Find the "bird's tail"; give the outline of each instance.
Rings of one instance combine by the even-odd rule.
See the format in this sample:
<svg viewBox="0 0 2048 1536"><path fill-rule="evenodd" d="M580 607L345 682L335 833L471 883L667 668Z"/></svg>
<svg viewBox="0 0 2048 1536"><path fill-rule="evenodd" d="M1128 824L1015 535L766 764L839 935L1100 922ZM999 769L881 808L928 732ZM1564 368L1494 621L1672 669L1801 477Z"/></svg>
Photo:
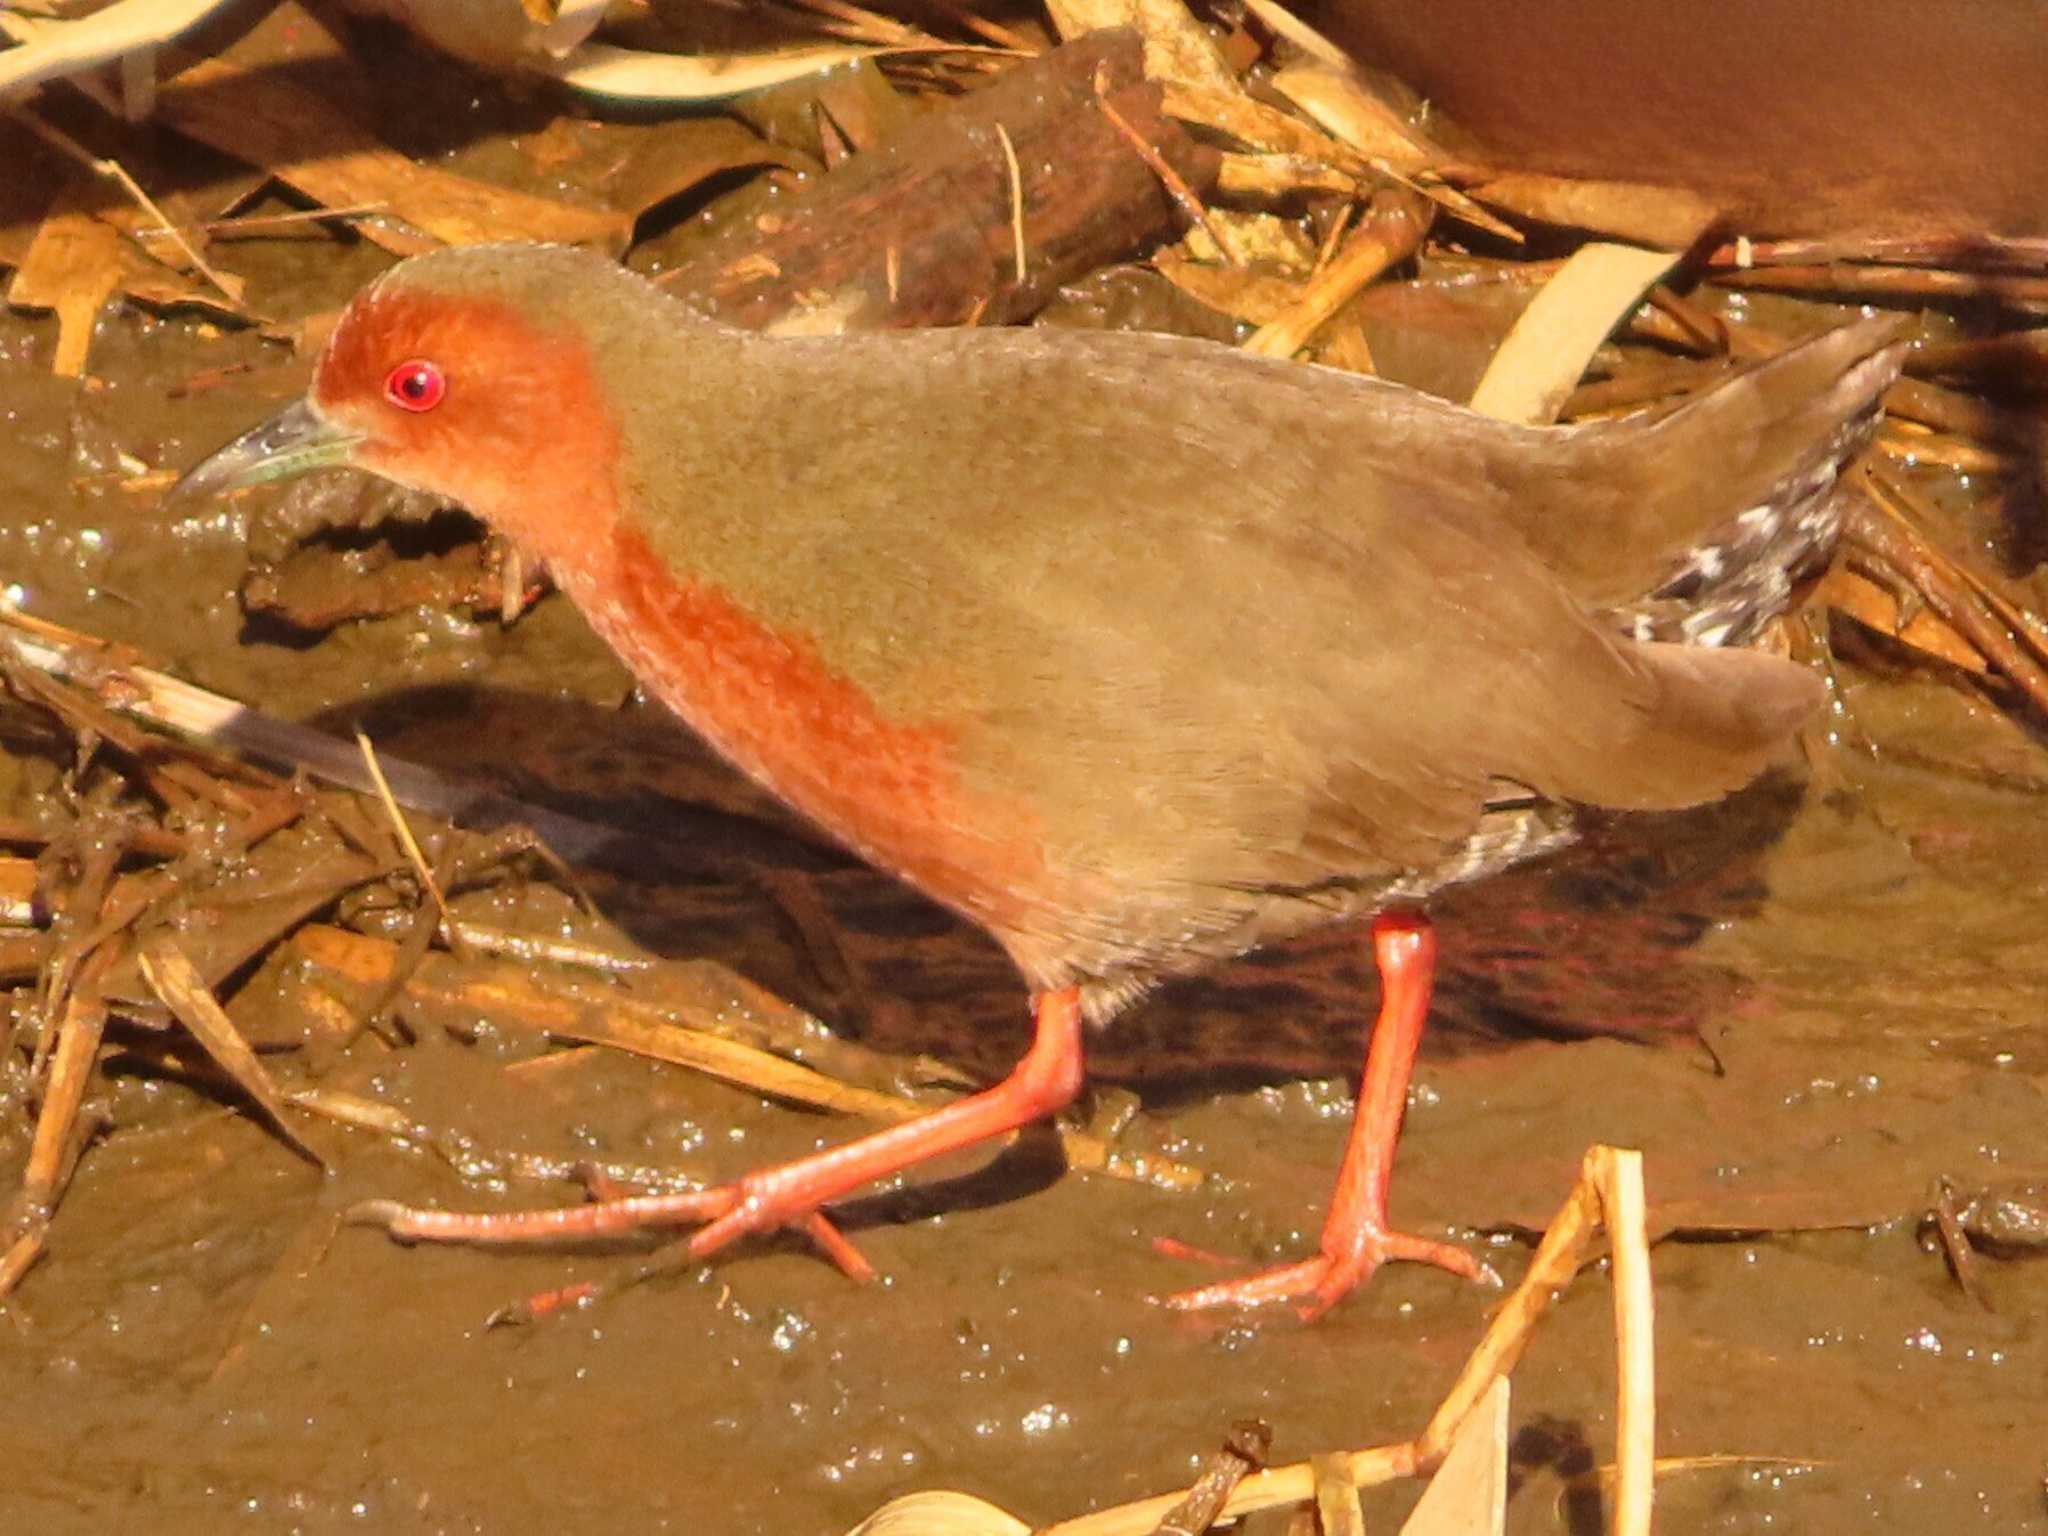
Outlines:
<svg viewBox="0 0 2048 1536"><path fill-rule="evenodd" d="M1892 317L1873 317L1850 323L1789 349L1656 420L1628 419L1583 429L1576 515L1558 519L1557 550L1537 550L1589 607L1605 613L1634 637L1711 645L1740 643L1785 608L1797 582L1824 565L1839 530L1843 507L1836 483L1843 467L1868 444L1880 418L1880 397L1898 374L1904 354Z"/></svg>
<svg viewBox="0 0 2048 1536"><path fill-rule="evenodd" d="M1840 530L1848 490L1837 483L1841 471L1869 442L1881 417L1880 396L1898 374L1904 348L1895 343L1896 321L1876 316L1818 337L1682 409L1648 429L1660 441L1652 454L1682 464L1708 459L1715 445L1736 448L1736 458L1719 475L1740 510L1677 555L1640 602L1625 605L1614 615L1636 638L1673 640L1696 645L1741 644L1785 610L1798 583L1824 569Z"/></svg>

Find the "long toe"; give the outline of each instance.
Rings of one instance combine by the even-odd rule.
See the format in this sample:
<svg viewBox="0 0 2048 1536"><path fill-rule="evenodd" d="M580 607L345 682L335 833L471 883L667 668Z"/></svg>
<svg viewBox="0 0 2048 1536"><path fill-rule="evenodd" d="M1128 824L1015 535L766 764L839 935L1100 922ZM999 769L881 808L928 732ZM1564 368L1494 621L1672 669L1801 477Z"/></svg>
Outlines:
<svg viewBox="0 0 2048 1536"><path fill-rule="evenodd" d="M1173 1293L1160 1299L1170 1309L1191 1311L1228 1306L1257 1306L1305 1298L1296 1310L1306 1319L1314 1319L1363 1283L1386 1261L1427 1263L1474 1282L1498 1285L1498 1278L1490 1268L1458 1246L1405 1233L1373 1230L1339 1254L1320 1253L1311 1258L1232 1279Z"/></svg>
<svg viewBox="0 0 2048 1536"><path fill-rule="evenodd" d="M1501 1283L1498 1274L1486 1263L1458 1245L1399 1232L1388 1232L1381 1237L1382 1261L1388 1260L1429 1264L1463 1278L1495 1288Z"/></svg>
<svg viewBox="0 0 2048 1536"><path fill-rule="evenodd" d="M358 1202L343 1213L344 1224L380 1227L397 1241L486 1244L550 1243L609 1238L713 1220L729 1210L735 1197L728 1185L711 1189L659 1195L634 1195L571 1206L496 1212L454 1212L410 1206L382 1198Z"/></svg>

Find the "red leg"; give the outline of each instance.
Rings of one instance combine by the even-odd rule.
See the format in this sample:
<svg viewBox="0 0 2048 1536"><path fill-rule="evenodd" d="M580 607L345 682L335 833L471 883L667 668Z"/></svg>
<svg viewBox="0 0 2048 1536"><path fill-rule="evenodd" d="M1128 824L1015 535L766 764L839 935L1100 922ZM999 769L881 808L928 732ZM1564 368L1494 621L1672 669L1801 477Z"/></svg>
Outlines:
<svg viewBox="0 0 2048 1536"><path fill-rule="evenodd" d="M487 1214L452 1213L405 1207L389 1201L366 1201L349 1212L352 1219L384 1227L394 1236L427 1241L522 1242L604 1237L656 1227L708 1222L687 1244L691 1258L703 1258L745 1234L794 1225L808 1233L850 1276L869 1279L874 1272L822 1214L820 1208L860 1187L930 1158L996 1137L1049 1115L1072 1101L1082 1082L1081 1012L1077 990L1070 988L1035 999L1035 1035L1027 1055L1004 1082L927 1115L818 1153L748 1174L734 1183L689 1193L636 1196L549 1210Z"/></svg>
<svg viewBox="0 0 2048 1536"><path fill-rule="evenodd" d="M1258 1304L1307 1295L1300 1312L1309 1319L1319 1315L1391 1258L1431 1263L1467 1278L1484 1279L1491 1273L1460 1248L1388 1230L1386 1216L1391 1171L1411 1074L1429 1004L1435 957L1434 929L1419 913L1384 913L1375 918L1372 931L1375 957L1382 984L1382 1007L1372 1033L1352 1128L1323 1230L1319 1253L1315 1257L1241 1278L1175 1293L1164 1304L1179 1309Z"/></svg>

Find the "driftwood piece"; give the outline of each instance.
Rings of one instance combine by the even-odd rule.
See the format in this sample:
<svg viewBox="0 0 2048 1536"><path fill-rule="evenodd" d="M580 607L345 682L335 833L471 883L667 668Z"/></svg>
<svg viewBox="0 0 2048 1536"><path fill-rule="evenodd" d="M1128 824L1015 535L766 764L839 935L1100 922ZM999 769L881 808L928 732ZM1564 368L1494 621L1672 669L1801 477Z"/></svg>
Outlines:
<svg viewBox="0 0 2048 1536"><path fill-rule="evenodd" d="M1198 195L1214 184L1219 157L1162 115L1159 88L1141 78L1141 45L1135 33L1116 31L1089 35L1011 70L990 88L924 117L776 209L737 225L659 281L718 317L753 329L820 331L1020 321L1046 304L1061 285L1171 233L1180 217L1170 193L1115 119L1127 124Z"/></svg>

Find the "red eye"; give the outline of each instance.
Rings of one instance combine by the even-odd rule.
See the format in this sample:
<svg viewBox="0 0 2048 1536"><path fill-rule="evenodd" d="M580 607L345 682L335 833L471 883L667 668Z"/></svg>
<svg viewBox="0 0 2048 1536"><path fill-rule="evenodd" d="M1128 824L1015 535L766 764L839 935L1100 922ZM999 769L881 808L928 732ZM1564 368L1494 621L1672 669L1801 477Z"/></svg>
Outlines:
<svg viewBox="0 0 2048 1536"><path fill-rule="evenodd" d="M391 404L412 412L426 412L438 405L445 396L447 386L445 376L435 364L423 359L411 359L399 364L388 374L384 387L385 397Z"/></svg>

